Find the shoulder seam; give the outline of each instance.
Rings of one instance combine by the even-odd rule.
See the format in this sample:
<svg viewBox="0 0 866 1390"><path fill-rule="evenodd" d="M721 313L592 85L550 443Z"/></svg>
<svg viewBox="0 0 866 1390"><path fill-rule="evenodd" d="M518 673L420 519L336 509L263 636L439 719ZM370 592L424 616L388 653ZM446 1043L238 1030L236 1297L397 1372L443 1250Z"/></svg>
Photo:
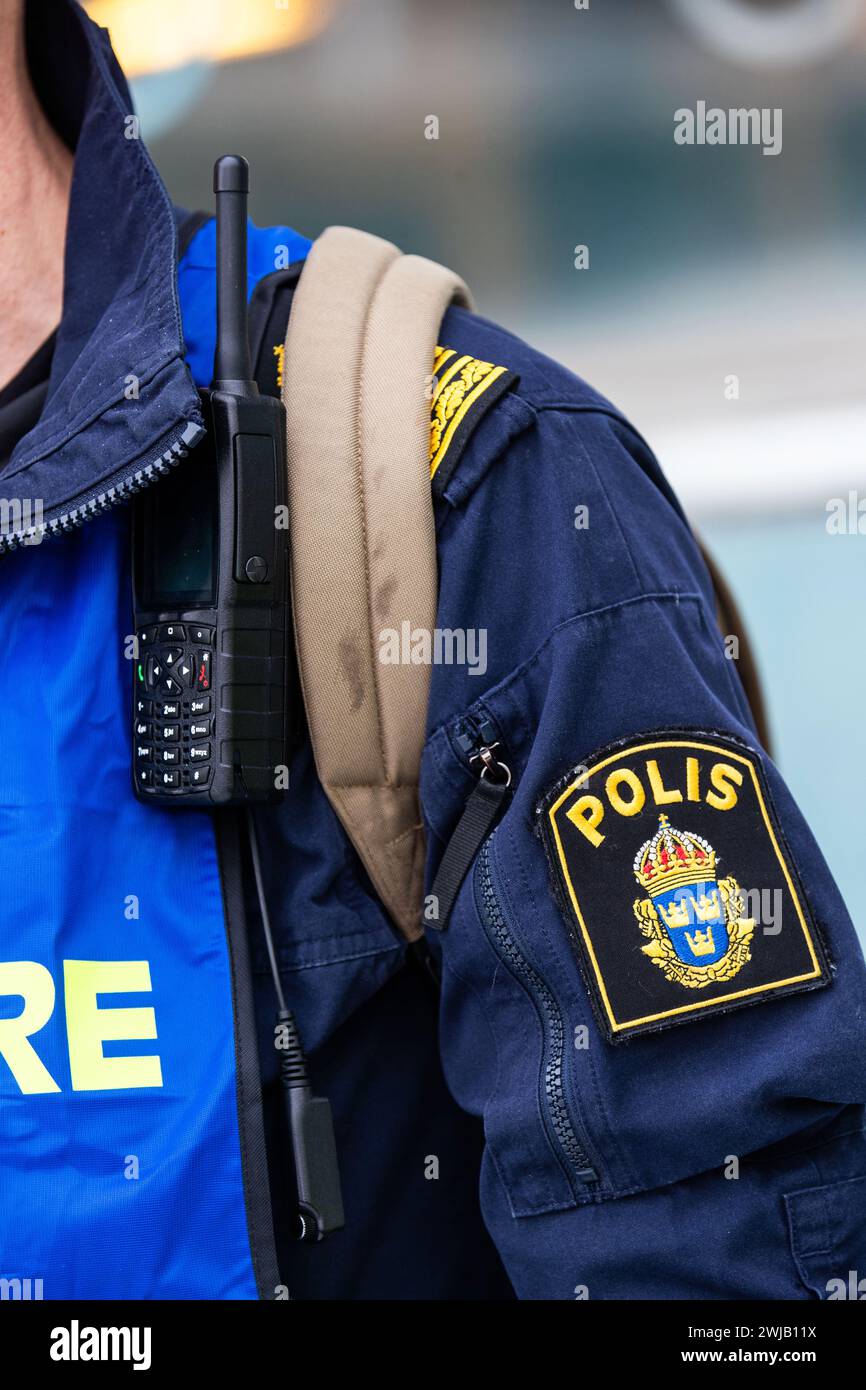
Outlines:
<svg viewBox="0 0 866 1390"><path fill-rule="evenodd" d="M595 414L607 417L626 428L629 432L647 451L651 456L655 457L652 449L645 437L636 427L629 418L612 405L563 401L546 402L532 402L530 397L522 396L539 414L549 411L568 413ZM520 395L519 389L515 394Z"/></svg>
<svg viewBox="0 0 866 1390"><path fill-rule="evenodd" d="M619 534L633 572L636 585L640 590L641 584L641 577L635 555L617 511L611 499L608 489L602 476L602 470L597 467L582 439L577 435L575 441L588 467L596 478L597 484L608 508L614 524Z"/></svg>

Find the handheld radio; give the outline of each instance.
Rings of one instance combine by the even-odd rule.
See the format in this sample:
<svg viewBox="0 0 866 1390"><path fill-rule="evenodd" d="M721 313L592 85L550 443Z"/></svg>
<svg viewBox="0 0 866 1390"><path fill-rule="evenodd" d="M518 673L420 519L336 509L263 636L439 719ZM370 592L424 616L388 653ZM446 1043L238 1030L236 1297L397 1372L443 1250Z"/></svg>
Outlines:
<svg viewBox="0 0 866 1390"><path fill-rule="evenodd" d="M279 801L278 772L287 758L289 579L288 530L277 526L278 515L286 516L287 492L284 408L279 400L260 394L252 375L247 327L246 228L249 169L244 158L228 155L217 160L214 170L217 231L217 326L213 381L202 397L208 437L167 478L142 492L133 507L133 564L134 618L139 647L134 680L133 739L134 789L141 801L178 807Z"/></svg>

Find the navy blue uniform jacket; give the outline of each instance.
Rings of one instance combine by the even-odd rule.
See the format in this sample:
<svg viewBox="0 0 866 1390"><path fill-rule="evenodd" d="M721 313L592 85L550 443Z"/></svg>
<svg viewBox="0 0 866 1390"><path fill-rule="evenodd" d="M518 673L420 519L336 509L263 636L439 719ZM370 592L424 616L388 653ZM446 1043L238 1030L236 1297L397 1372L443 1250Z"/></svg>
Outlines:
<svg viewBox="0 0 866 1390"><path fill-rule="evenodd" d="M646 443L618 410L577 377L484 318L454 307L441 325L438 375L453 385L438 442L458 407L495 365L506 388L480 392L441 451L433 481L440 582L438 628L471 634L479 660L434 664L421 780L430 884L479 772L472 751L492 735L513 779L502 815L465 876L445 931L429 920L430 973L392 927L317 780L306 734L295 747L286 802L257 816L284 987L298 1018L318 1087L334 1104L345 1191L347 1227L318 1248L293 1244L280 1176L286 1157L277 1104L272 995L259 928L249 930L281 1275L295 1298L828 1298L831 1279L866 1267L865 968L848 913L813 837L757 736L736 668L715 625L713 591L689 528ZM193 228L172 207L141 142L118 138L124 83L100 34L65 6L53 38L78 24L60 65L89 73L85 87L54 74L52 116L78 151L67 250L66 297L46 409L1 480L10 499L25 477L50 529L70 534L0 558L7 598L36 584L28 622L50 608L56 641L72 640L67 606L77 565L126 596L126 484L201 418L195 385L208 383L212 354L213 225ZM186 904L202 859L180 815L160 817L150 872L173 865L161 893ZM79 726L80 737L114 739L90 775L117 774L111 835L128 811L129 712L120 704ZM266 302L277 247L300 270L308 242L285 227L250 231L250 291ZM2 682L2 713L26 739L28 714L13 683ZM79 659L79 679L99 708L106 659ZM115 645L132 620L125 611L103 617L102 639ZM4 820L6 851L21 863L32 847ZM39 814L50 817L64 794L49 778ZM133 409L123 390L128 372L141 384ZM99 912L99 880L79 884ZM19 795L7 764L5 802Z"/></svg>

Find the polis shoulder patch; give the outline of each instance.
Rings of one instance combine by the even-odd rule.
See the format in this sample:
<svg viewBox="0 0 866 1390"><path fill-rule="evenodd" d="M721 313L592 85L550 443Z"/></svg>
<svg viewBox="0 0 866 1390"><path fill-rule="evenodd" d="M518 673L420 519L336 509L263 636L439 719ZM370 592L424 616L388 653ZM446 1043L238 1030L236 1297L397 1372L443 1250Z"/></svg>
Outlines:
<svg viewBox="0 0 866 1390"><path fill-rule="evenodd" d="M434 357L429 455L431 480L436 493L440 494L449 480L472 433L487 412L519 378L517 374L504 367L466 355L461 355L451 348L437 347Z"/></svg>
<svg viewBox="0 0 866 1390"><path fill-rule="evenodd" d="M550 790L538 809L557 891L602 1028L611 1043L830 983L823 947L777 821L757 754L739 741L714 732L676 730L651 732L599 751Z"/></svg>

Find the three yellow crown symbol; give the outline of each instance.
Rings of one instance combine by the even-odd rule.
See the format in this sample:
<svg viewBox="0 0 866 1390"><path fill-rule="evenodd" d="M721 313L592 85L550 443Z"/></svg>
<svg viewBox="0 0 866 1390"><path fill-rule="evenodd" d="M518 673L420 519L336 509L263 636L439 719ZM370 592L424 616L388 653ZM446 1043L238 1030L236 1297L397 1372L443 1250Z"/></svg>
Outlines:
<svg viewBox="0 0 866 1390"><path fill-rule="evenodd" d="M700 922L717 919L721 912L718 889L714 888L709 894L704 893L698 898L691 896L684 896L679 900L667 905L659 903L657 909L668 929L685 927L691 924L694 919Z"/></svg>
<svg viewBox="0 0 866 1390"><path fill-rule="evenodd" d="M714 888L711 893L702 895L694 900L694 911L698 921L705 921L715 919L721 911L718 888Z"/></svg>
<svg viewBox="0 0 866 1390"><path fill-rule="evenodd" d="M707 928L706 932L696 931L693 935L686 932L686 940L694 956L698 957L713 954L715 949L712 932L712 928Z"/></svg>
<svg viewBox="0 0 866 1390"><path fill-rule="evenodd" d="M657 910L660 914L665 924L668 929L687 927L691 924L692 918L688 899L682 899L668 905L658 904Z"/></svg>

